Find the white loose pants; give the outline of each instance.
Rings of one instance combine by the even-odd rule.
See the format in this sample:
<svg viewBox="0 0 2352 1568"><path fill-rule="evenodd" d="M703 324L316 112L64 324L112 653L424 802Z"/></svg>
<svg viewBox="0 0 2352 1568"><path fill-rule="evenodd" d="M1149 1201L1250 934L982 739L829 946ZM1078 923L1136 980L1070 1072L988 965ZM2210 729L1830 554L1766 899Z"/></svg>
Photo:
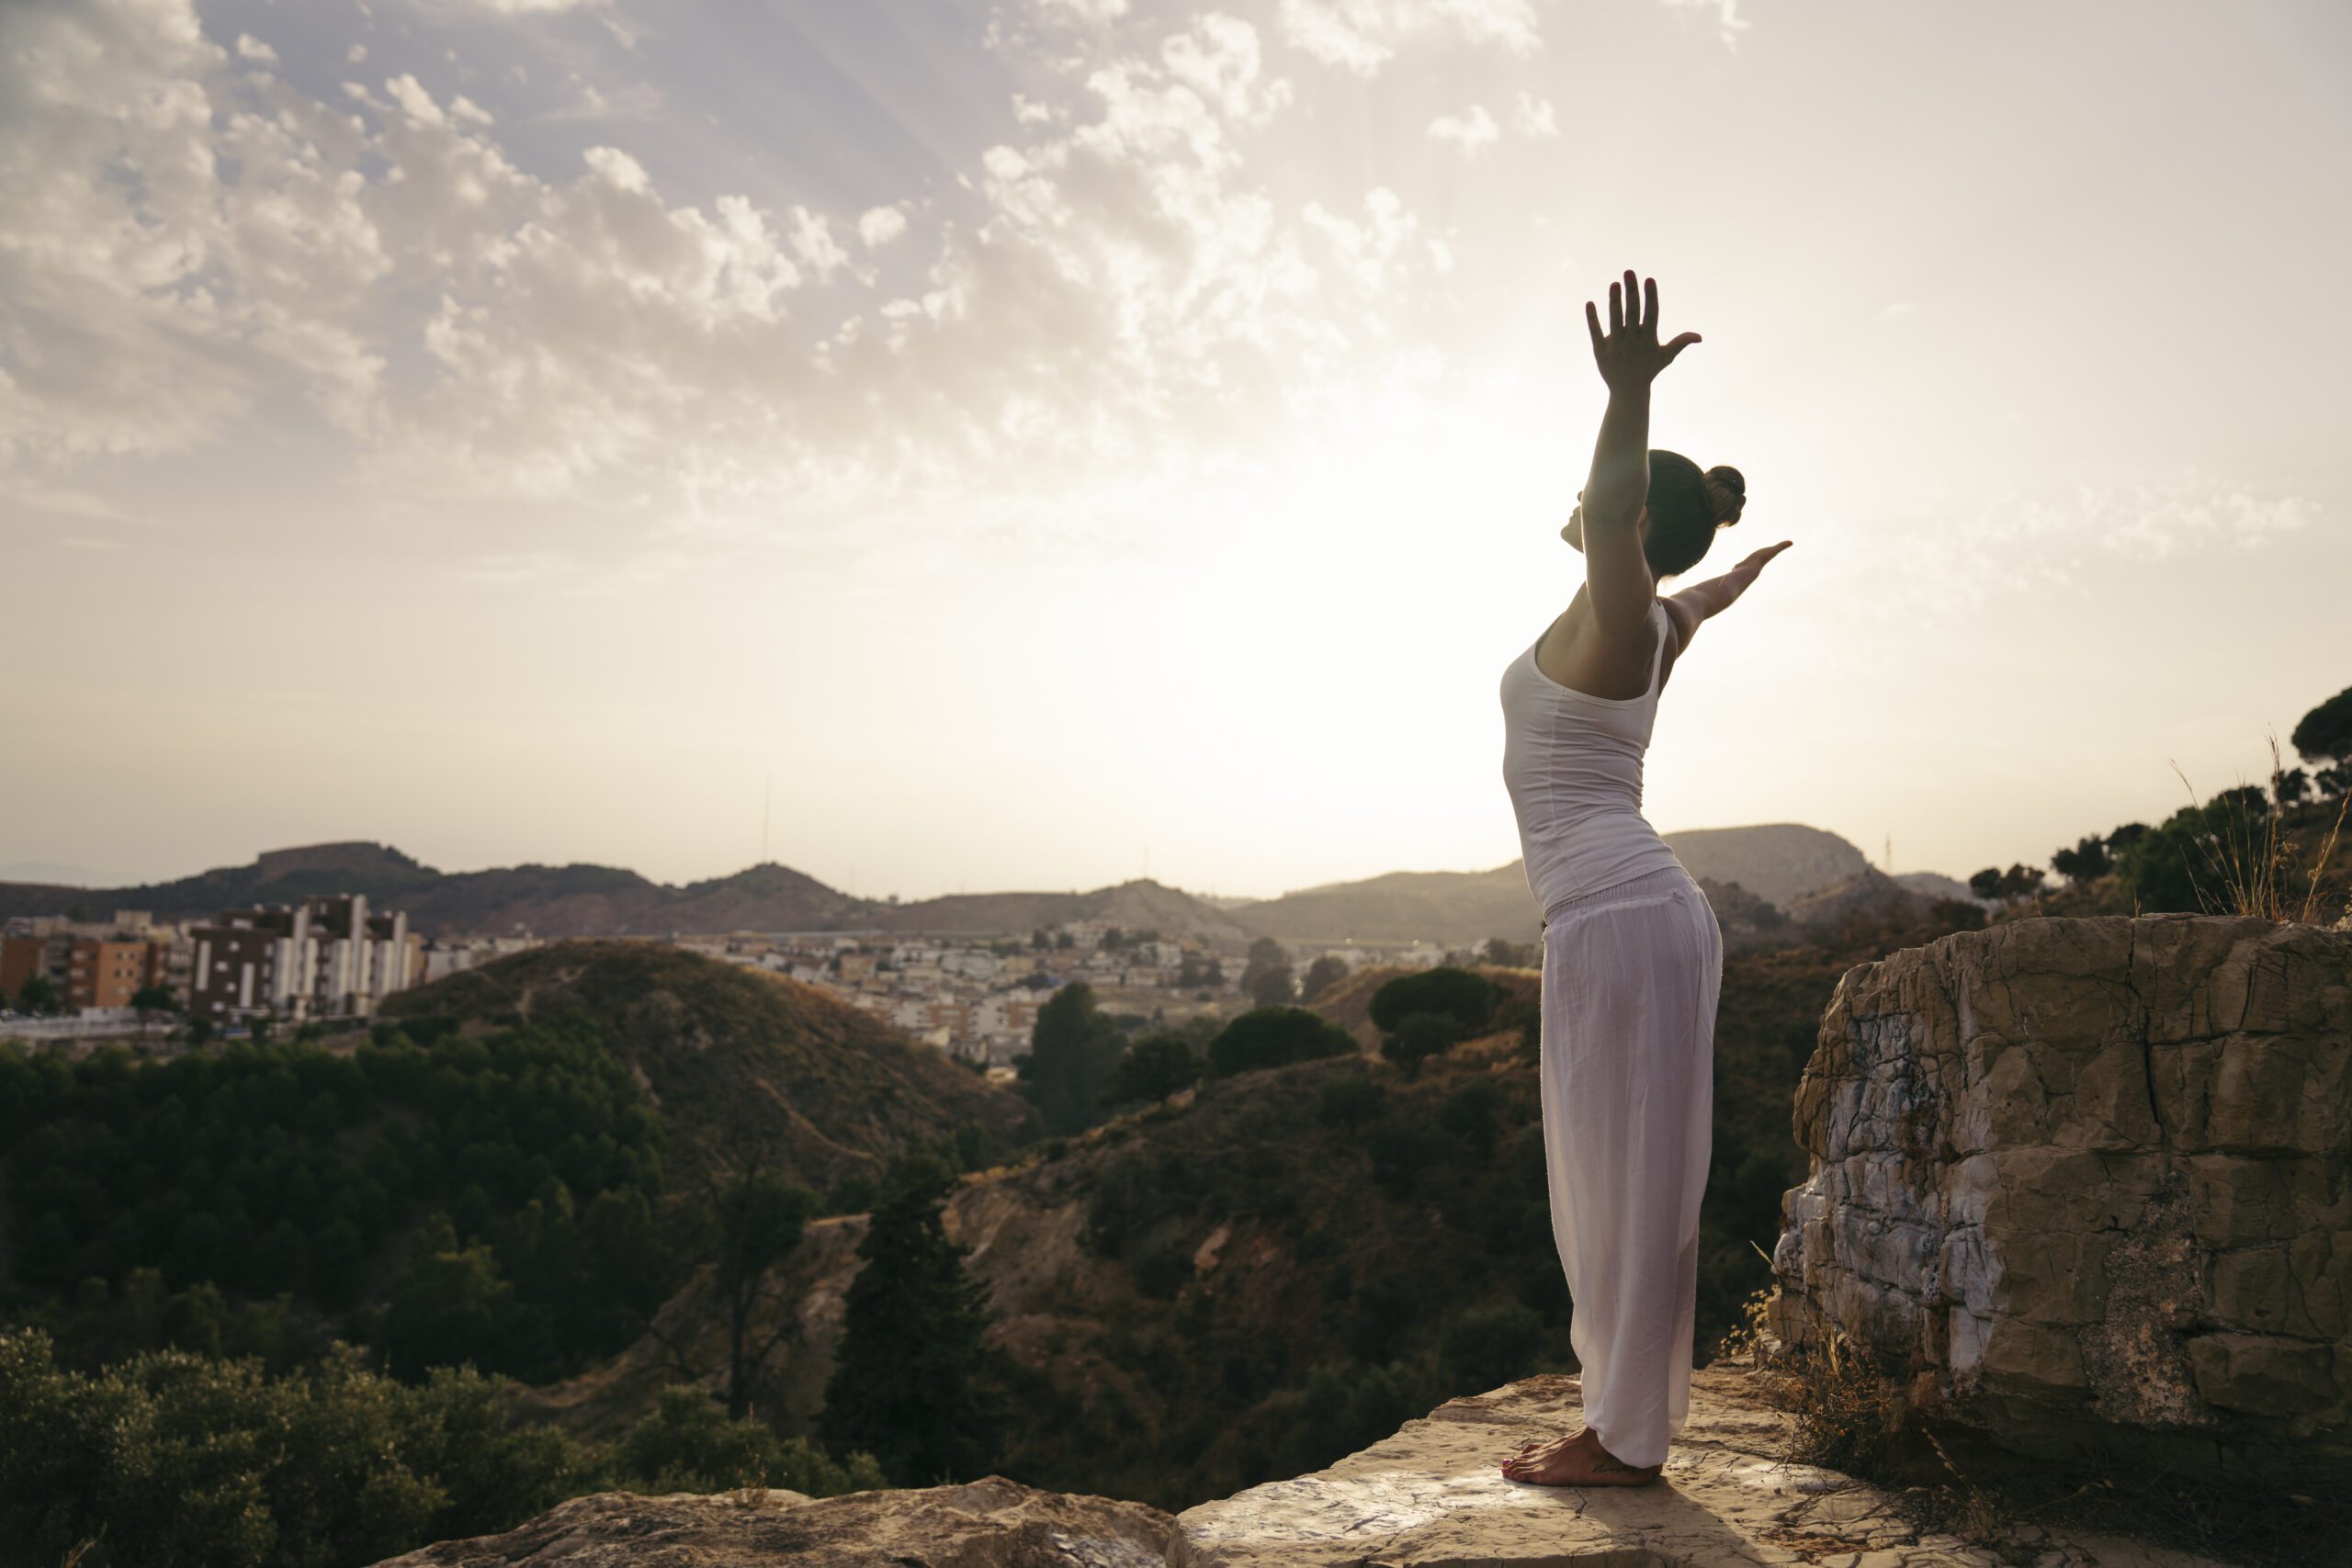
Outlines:
<svg viewBox="0 0 2352 1568"><path fill-rule="evenodd" d="M1693 1348L1699 1218L1712 1154L1713 1043L1723 964L1722 933L1710 904L1684 869L1659 869L1554 907L1544 928L1540 1073L1552 1224L1572 1301L1571 1343L1582 1367L1583 1418L1610 1453L1631 1466L1659 1464L1687 1419Z"/></svg>

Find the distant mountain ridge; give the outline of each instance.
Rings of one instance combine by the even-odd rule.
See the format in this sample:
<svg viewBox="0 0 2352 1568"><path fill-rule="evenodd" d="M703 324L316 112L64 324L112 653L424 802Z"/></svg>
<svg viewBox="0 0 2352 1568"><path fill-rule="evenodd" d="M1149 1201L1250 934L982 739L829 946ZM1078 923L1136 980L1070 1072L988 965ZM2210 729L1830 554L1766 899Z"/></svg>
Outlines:
<svg viewBox="0 0 2352 1568"><path fill-rule="evenodd" d="M1541 919L1521 861L1487 871L1473 873L1394 873L1361 881L1324 885L1233 908L1232 918L1284 940L1298 942L1394 942L1424 938L1453 946L1476 944L1497 935L1514 942L1533 941ZM1766 824L1747 827L1683 830L1662 835L1687 869L1703 883L1732 886L1784 909L1813 891L1837 886L1871 868L1865 853L1838 834L1798 824Z"/></svg>
<svg viewBox="0 0 2352 1568"><path fill-rule="evenodd" d="M1146 880L1086 892L958 895L899 904L854 897L790 867L766 862L729 875L673 887L626 869L580 863L560 866L532 864L456 874L442 873L388 845L360 840L266 851L249 865L218 868L171 882L107 889L0 882L0 918L74 912L98 920L118 908L142 908L165 920L209 916L240 905L284 903L321 894L355 893L408 914L412 930L434 936L506 934L522 929L542 937L650 936L736 931L1014 931L1083 919L1194 937L1238 950L1257 933L1184 892Z"/></svg>
<svg viewBox="0 0 2352 1568"><path fill-rule="evenodd" d="M72 912L96 920L117 908L143 908L164 919L209 916L227 908L352 891L408 914L412 929L430 936L503 935L524 930L548 939L735 931L841 931L956 933L1012 932L1083 920L1196 939L1236 953L1261 934L1295 943L1430 941L1459 948L1498 936L1524 943L1538 936L1540 916L1519 861L1482 872L1399 872L1298 890L1272 899L1213 901L1145 878L1088 891L956 894L903 903L858 898L785 865L766 862L726 876L671 886L626 869L590 864L516 866L453 874L438 871L388 845L359 840L265 851L249 865L218 868L170 882L109 889L0 882L0 917ZM1712 893L1730 886L1792 913L1805 898L1875 872L1861 851L1837 834L1794 823L1668 832L1666 842ZM1933 873L1909 873L1895 880L1915 892L1947 896L1962 886Z"/></svg>

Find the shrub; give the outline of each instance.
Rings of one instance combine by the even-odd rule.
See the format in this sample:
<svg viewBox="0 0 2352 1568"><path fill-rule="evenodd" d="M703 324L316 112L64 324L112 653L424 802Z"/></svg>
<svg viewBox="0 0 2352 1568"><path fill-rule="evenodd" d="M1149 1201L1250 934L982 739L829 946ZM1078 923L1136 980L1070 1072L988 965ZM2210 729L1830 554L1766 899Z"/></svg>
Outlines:
<svg viewBox="0 0 2352 1568"><path fill-rule="evenodd" d="M1532 1371L1542 1343L1544 1321L1535 1311L1513 1302L1466 1309L1449 1323L1444 1333L1442 1356L1449 1378L1455 1388L1479 1393L1516 1380Z"/></svg>
<svg viewBox="0 0 2352 1568"><path fill-rule="evenodd" d="M1324 1125L1353 1129L1365 1124L1380 1112L1385 1101L1385 1088L1366 1073L1357 1072L1336 1077L1323 1084L1318 1100L1318 1119Z"/></svg>
<svg viewBox="0 0 2352 1568"><path fill-rule="evenodd" d="M1286 1065L1296 1061L1356 1054L1355 1040L1343 1029L1308 1010L1279 1006L1260 1008L1236 1018L1210 1042L1207 1050L1212 1073L1221 1077Z"/></svg>
<svg viewBox="0 0 2352 1568"><path fill-rule="evenodd" d="M1492 1078L1479 1077L1453 1091L1440 1107L1440 1125L1461 1141L1481 1164L1493 1156L1498 1116L1503 1099L1502 1089Z"/></svg>
<svg viewBox="0 0 2352 1568"><path fill-rule="evenodd" d="M1430 1055L1441 1054L1466 1037L1466 1031L1453 1016L1437 1012L1417 1012L1405 1016L1381 1043L1384 1057L1406 1069L1408 1074L1417 1075L1421 1063Z"/></svg>
<svg viewBox="0 0 2352 1568"><path fill-rule="evenodd" d="M1400 1350L1406 1337L1419 1321L1422 1309L1421 1294L1409 1277L1401 1272L1385 1272L1368 1279L1354 1293L1353 1309L1345 1332L1348 1352L1361 1362L1373 1363L1391 1360Z"/></svg>
<svg viewBox="0 0 2352 1568"><path fill-rule="evenodd" d="M704 1388L682 1384L662 1390L655 1410L639 1420L619 1445L614 1456L615 1479L632 1489L655 1494L681 1492L709 1493L744 1487L771 1487L825 1497L888 1484L871 1455L860 1452L841 1462L805 1438L783 1438L756 1419L731 1420Z"/></svg>
<svg viewBox="0 0 2352 1568"><path fill-rule="evenodd" d="M1200 1064L1188 1039L1172 1032L1163 1031L1145 1035L1129 1043L1120 1057L1111 1083L1103 1096L1105 1105L1160 1100L1195 1083L1200 1076Z"/></svg>
<svg viewBox="0 0 2352 1568"><path fill-rule="evenodd" d="M1422 1169L1442 1161L1449 1150L1443 1139L1423 1124L1393 1115L1372 1126L1365 1138L1373 1179L1391 1197L1400 1201L1411 1196Z"/></svg>
<svg viewBox="0 0 2352 1568"><path fill-rule="evenodd" d="M1466 1032L1482 1027L1492 1015L1498 995L1498 987L1484 977L1463 968L1442 965L1420 973L1398 977L1382 986L1369 1005L1372 1021L1382 1031L1394 1033L1411 1014L1432 1013L1451 1018Z"/></svg>
<svg viewBox="0 0 2352 1568"><path fill-rule="evenodd" d="M34 1332L0 1337L0 1539L12 1539L40 1561L78 1561L88 1568L135 1568L165 1563L201 1568L369 1562L439 1538L506 1529L592 1484L582 1453L554 1430L514 1427L503 1385L469 1372L444 1370L419 1388L368 1371L359 1351L345 1346L300 1374L273 1379L256 1359L232 1360L173 1351L141 1354L91 1376L59 1369L46 1336Z"/></svg>

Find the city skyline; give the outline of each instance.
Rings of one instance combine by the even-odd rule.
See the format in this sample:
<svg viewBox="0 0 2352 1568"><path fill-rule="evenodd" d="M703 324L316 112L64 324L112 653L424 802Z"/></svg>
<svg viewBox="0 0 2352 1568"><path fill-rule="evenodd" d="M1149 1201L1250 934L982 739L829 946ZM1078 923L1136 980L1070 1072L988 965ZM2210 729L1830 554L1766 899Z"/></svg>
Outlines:
<svg viewBox="0 0 2352 1568"><path fill-rule="evenodd" d="M1558 537L1601 408L1580 311L1626 265L1658 278L1667 327L1705 335L1659 383L1653 442L1747 472L1750 507L1695 576L1783 536L1797 545L1676 670L1649 761L1649 817L1663 831L1794 820L1959 877L2187 803L2267 771L2267 738L2350 682L2338 627L2352 481L2340 378L2352 312L2333 276L2352 235L2352 15L2324 5L1916 8L1527 0L955 0L955 4L382 0L371 5L99 0L0 13L0 529L14 563L0 718L15 747L0 863L81 868L104 887L172 879L297 843L376 840L447 871L584 861L684 884L771 859L865 897L1156 881L1250 897L1400 870L1486 870L1516 857L1494 684L1581 580Z"/></svg>

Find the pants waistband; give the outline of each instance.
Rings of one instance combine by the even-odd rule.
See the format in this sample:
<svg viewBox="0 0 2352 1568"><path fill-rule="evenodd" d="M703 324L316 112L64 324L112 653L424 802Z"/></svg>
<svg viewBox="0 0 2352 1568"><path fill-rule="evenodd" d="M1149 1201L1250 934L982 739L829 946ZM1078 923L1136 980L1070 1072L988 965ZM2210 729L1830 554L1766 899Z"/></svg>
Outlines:
<svg viewBox="0 0 2352 1568"><path fill-rule="evenodd" d="M1545 908L1542 922L1546 926L1568 913L1582 908L1675 891L1687 887L1695 888L1696 884L1683 866L1664 866L1600 888L1589 890L1555 901Z"/></svg>

